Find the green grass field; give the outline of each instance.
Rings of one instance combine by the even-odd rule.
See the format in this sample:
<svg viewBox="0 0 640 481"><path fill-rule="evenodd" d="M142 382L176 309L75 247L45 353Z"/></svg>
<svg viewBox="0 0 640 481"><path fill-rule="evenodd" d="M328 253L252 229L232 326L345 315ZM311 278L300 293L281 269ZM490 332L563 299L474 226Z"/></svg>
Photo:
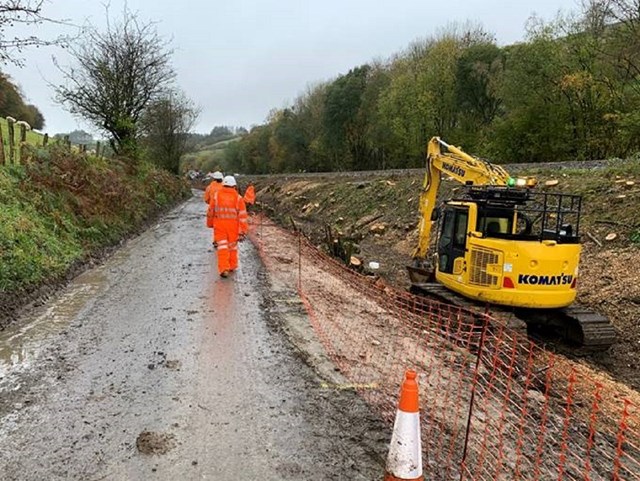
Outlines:
<svg viewBox="0 0 640 481"><path fill-rule="evenodd" d="M198 150L185 155L182 160L182 165L184 170L193 169L203 171L211 171L225 168L225 150L229 144L238 141L241 137L234 138L218 142L214 144L204 145L200 146Z"/></svg>

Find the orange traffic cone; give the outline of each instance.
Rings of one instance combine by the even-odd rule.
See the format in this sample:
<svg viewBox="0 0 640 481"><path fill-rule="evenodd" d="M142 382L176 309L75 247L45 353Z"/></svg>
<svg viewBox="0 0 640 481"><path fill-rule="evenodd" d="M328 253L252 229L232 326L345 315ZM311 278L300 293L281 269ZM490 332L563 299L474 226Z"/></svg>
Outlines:
<svg viewBox="0 0 640 481"><path fill-rule="evenodd" d="M407 480L416 480L423 481L422 455L420 425L417 376L416 371L411 369L406 371L405 378L401 388L399 404L394 424L393 432L387 462L384 481Z"/></svg>

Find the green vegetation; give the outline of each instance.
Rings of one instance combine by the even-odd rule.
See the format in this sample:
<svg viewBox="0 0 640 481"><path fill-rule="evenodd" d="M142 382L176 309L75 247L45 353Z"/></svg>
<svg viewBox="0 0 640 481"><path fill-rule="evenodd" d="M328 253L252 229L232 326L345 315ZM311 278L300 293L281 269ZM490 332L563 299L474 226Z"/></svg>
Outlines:
<svg viewBox="0 0 640 481"><path fill-rule="evenodd" d="M477 27L451 28L438 35L418 41L386 62L358 66L330 81L316 85L295 100L291 106L273 112L266 124L256 127L238 143L229 146L226 157L230 169L245 173L356 170L413 167L423 165L426 143L431 136L437 135L469 152L501 162L544 162L629 157L640 150L640 40L637 34L640 18L634 2L621 0L614 2L583 2L582 13L545 23L534 18L529 21L526 42L502 47L497 45L493 35Z"/></svg>
<svg viewBox="0 0 640 481"><path fill-rule="evenodd" d="M227 148L238 141L244 136L248 134L248 131L242 127L216 126L207 134L189 134L189 148L190 152L182 157L181 162L181 171L196 170L203 172L209 172L217 170L228 171L233 171L233 166L227 163Z"/></svg>
<svg viewBox="0 0 640 481"><path fill-rule="evenodd" d="M0 292L8 293L62 276L72 264L113 243L135 230L147 218L178 199L190 195L187 186L165 171L144 163L131 164L115 159L102 159L71 152L57 145L47 149L31 149L31 162L19 165L0 167Z"/></svg>
<svg viewBox="0 0 640 481"><path fill-rule="evenodd" d="M240 140L240 137L233 137L235 138L220 141L210 144L200 145L195 151L183 156L181 163L181 167L183 171L191 170L197 170L203 172L208 172L218 170L226 170L226 157L225 153L228 146L232 143Z"/></svg>

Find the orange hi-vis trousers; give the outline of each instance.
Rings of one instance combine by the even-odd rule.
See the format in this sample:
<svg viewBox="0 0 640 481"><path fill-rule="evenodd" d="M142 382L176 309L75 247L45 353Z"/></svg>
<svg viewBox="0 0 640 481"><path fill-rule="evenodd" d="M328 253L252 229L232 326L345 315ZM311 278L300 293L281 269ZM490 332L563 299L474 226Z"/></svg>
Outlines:
<svg viewBox="0 0 640 481"><path fill-rule="evenodd" d="M231 270L232 271L238 268L238 242L239 234L238 223L233 221L229 222L217 221L214 228L214 238L217 245L218 271L220 273Z"/></svg>

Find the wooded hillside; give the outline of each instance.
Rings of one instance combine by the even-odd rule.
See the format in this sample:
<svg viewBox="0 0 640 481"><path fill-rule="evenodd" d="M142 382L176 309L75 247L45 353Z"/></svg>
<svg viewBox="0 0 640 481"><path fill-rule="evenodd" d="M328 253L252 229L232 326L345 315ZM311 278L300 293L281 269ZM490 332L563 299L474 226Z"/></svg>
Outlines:
<svg viewBox="0 0 640 481"><path fill-rule="evenodd" d="M358 66L332 80L311 87L286 108L273 111L266 124L256 127L240 142L231 144L227 152L227 167L235 171L249 173L377 169L421 166L427 140L435 134L471 152L499 162L540 162L626 157L640 150L640 17L627 0L593 1L579 15L557 19L547 23L532 17L527 26L526 42L500 47L491 33L474 26L450 27L441 33L416 42L386 61Z"/></svg>
<svg viewBox="0 0 640 481"><path fill-rule="evenodd" d="M23 96L18 86L7 76L0 72L0 117L5 117L10 116L16 119L26 121L33 128L39 130L43 129L45 122L43 115L35 105L28 104L24 101Z"/></svg>

